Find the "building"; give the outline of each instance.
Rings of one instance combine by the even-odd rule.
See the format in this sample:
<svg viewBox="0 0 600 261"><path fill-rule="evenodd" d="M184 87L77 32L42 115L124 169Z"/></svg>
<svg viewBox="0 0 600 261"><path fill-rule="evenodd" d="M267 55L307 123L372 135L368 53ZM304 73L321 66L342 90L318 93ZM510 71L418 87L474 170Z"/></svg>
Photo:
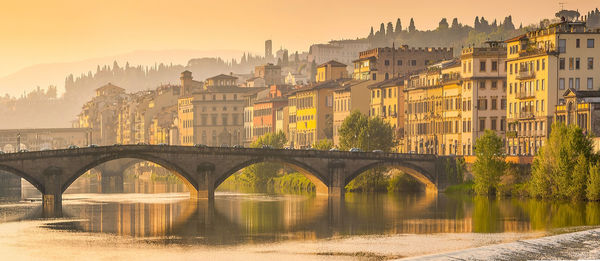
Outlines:
<svg viewBox="0 0 600 261"><path fill-rule="evenodd" d="M270 60L274 59L273 58L272 45L272 39L271 41L270 39L265 41L265 59Z"/></svg>
<svg viewBox="0 0 600 261"><path fill-rule="evenodd" d="M332 60L318 66L317 69L316 81L317 83L321 82L346 78L348 74L346 69L347 65L333 60Z"/></svg>
<svg viewBox="0 0 600 261"><path fill-rule="evenodd" d="M178 124L180 140L180 144L188 146L196 144L202 144L214 146L241 144L244 130L244 110L245 100L243 99L244 95L255 90L257 88L237 87L237 77L222 74L217 76L206 79L205 83L201 89L197 89L188 95L182 95L178 100ZM187 90L186 82L182 80L182 90Z"/></svg>
<svg viewBox="0 0 600 261"><path fill-rule="evenodd" d="M334 145L339 146L339 129L345 119L349 116L352 111L359 111L365 115L369 114L370 91L367 87L376 81L356 80L348 80L343 82L340 87L334 90L333 95L333 100L334 104L333 109L333 139Z"/></svg>
<svg viewBox="0 0 600 261"><path fill-rule="evenodd" d="M82 147L89 146L92 132L92 130L88 128L41 128L39 129L10 129L0 130L0 151L7 152L15 152L20 149L25 149L33 151L48 149L64 149L71 145Z"/></svg>
<svg viewBox="0 0 600 261"><path fill-rule="evenodd" d="M372 47L367 39L358 39L354 40L341 40L331 41L326 44L315 44L310 46L308 58L309 62L313 62L313 61L317 64L322 64L328 61L334 60L346 64L351 64L353 60L357 59L359 51L360 52L368 49Z"/></svg>
<svg viewBox="0 0 600 261"><path fill-rule="evenodd" d="M353 61L354 65L353 78L361 80L386 80L397 77L402 77L409 73L413 73L439 61L451 59L453 56L453 48L410 48L406 45L398 48L392 47L377 48L360 52L358 59Z"/></svg>
<svg viewBox="0 0 600 261"><path fill-rule="evenodd" d="M309 77L307 75L303 74L288 72L287 76L285 78L284 83L290 85L301 85L309 83L310 81Z"/></svg>
<svg viewBox="0 0 600 261"><path fill-rule="evenodd" d="M507 116L508 124L507 143L508 153L515 155L534 155L544 143L548 137L557 106L565 103L563 95L567 89L580 90L600 90L600 83L599 68L600 52L596 46L600 39L600 30L587 27L584 21L567 21L563 22L530 32L506 41L507 45L508 83L508 107Z"/></svg>
<svg viewBox="0 0 600 261"><path fill-rule="evenodd" d="M269 63L267 64L255 67L254 77L258 77L264 79L264 84L267 86L282 84L283 82L283 78L281 72L281 68L280 66Z"/></svg>
<svg viewBox="0 0 600 261"><path fill-rule="evenodd" d="M599 152L600 146L600 140L595 137L600 137L600 90L576 90L568 88L562 95L564 101L562 104L556 105L554 120L569 125L575 125L581 128L586 134L589 134L593 136L595 150Z"/></svg>
<svg viewBox="0 0 600 261"><path fill-rule="evenodd" d="M281 113L279 120L282 121L283 114L283 108L287 106L288 102L285 96L292 88L287 85L272 85L267 89L258 93L257 98L253 104L253 141L268 133L272 133L276 131L277 113ZM283 125L283 122L279 123Z"/></svg>
<svg viewBox="0 0 600 261"><path fill-rule="evenodd" d="M396 149L397 152L406 152L403 144L405 117L404 108L405 104L404 97L404 91L405 77L396 77L388 80L372 83L368 87L368 93L366 93L370 103L367 111L368 115L380 117L393 128L394 128L396 139L399 143Z"/></svg>
<svg viewBox="0 0 600 261"><path fill-rule="evenodd" d="M465 155L474 155L473 147L477 138L483 134L486 129L493 130L504 140L506 133L506 125L507 85L506 76L507 72L506 63L506 48L502 43L490 41L487 47L472 47L464 48L461 52L461 65L460 74L462 90L462 135L461 139L462 143L456 154Z"/></svg>
<svg viewBox="0 0 600 261"><path fill-rule="evenodd" d="M294 131L297 136L293 140L293 144L295 148L303 148L312 147L318 140L325 139L333 139L333 91L341 86L341 80L336 81L328 81L314 84L295 90L289 98L289 105L296 108L289 110L290 117L295 114L296 118Z"/></svg>
<svg viewBox="0 0 600 261"><path fill-rule="evenodd" d="M117 142L118 116L119 110L127 96L124 89L110 83L97 89L96 90L96 96L92 98L92 100L84 104L82 108L82 112L78 115L78 119L74 126L74 127L91 129L91 143L101 145L111 145Z"/></svg>

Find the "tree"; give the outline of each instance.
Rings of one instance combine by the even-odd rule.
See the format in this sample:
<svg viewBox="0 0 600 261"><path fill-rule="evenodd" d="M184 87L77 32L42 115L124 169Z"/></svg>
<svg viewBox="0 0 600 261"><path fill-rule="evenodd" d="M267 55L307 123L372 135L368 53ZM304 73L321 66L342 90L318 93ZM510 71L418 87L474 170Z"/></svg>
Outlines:
<svg viewBox="0 0 600 261"><path fill-rule="evenodd" d="M450 28L449 27L449 25L446 18L442 18L440 22L439 23L438 29L442 30Z"/></svg>
<svg viewBox="0 0 600 261"><path fill-rule="evenodd" d="M459 29L460 27L460 25L457 18L454 18L452 22L451 28L454 29Z"/></svg>
<svg viewBox="0 0 600 261"><path fill-rule="evenodd" d="M558 198L581 198L587 186L589 173L589 163L593 162L592 143L591 139L585 135L581 129L574 125L567 126L562 123L556 123L552 125L552 129L550 136L533 160L531 179L529 183L529 187L531 195L545 198L553 197Z"/></svg>
<svg viewBox="0 0 600 261"><path fill-rule="evenodd" d="M283 167L280 163L263 162L254 164L242 170L242 172L235 178L243 180L253 186L264 186L274 178ZM253 148L260 148L265 145L281 149L287 141L285 134L281 131L274 133L268 133L260 137L250 145Z"/></svg>
<svg viewBox="0 0 600 261"><path fill-rule="evenodd" d="M415 22L414 24L414 20L415 19L411 18L409 28L408 26L408 31L411 32L411 33L416 31Z"/></svg>
<svg viewBox="0 0 600 261"><path fill-rule="evenodd" d="M387 27L386 33L386 37L392 37L394 33L393 25L392 22L388 22Z"/></svg>
<svg viewBox="0 0 600 261"><path fill-rule="evenodd" d="M369 34L368 38L371 39L374 37L374 28L371 26L370 34Z"/></svg>
<svg viewBox="0 0 600 261"><path fill-rule="evenodd" d="M476 31L480 31L481 29L481 25L479 19L479 18L477 15L474 22L474 28Z"/></svg>
<svg viewBox="0 0 600 261"><path fill-rule="evenodd" d="M394 148L395 144L393 128L389 124L384 122L380 117L372 117L370 118L358 111L353 111L343 122L339 130L340 141L339 144L340 149L347 150L354 147L359 148L365 151L377 150L390 151Z"/></svg>
<svg viewBox="0 0 600 261"><path fill-rule="evenodd" d="M396 34L398 34L402 32L402 27L400 18L398 18L396 22L395 31Z"/></svg>
<svg viewBox="0 0 600 261"><path fill-rule="evenodd" d="M503 28L506 30L510 31L515 30L515 27L512 21L512 16L507 16L506 18L505 16L504 22L502 24Z"/></svg>
<svg viewBox="0 0 600 261"><path fill-rule="evenodd" d="M314 148L318 150L329 150L333 148L334 146L333 141L330 139L323 139L321 140L320 140L313 145L313 149Z"/></svg>
<svg viewBox="0 0 600 261"><path fill-rule="evenodd" d="M590 200L596 201L600 200L600 165L598 164L594 164L590 169L590 173L587 185L586 194L587 199Z"/></svg>
<svg viewBox="0 0 600 261"><path fill-rule="evenodd" d="M475 148L476 160L473 165L473 171L475 178L475 192L480 195L492 194L496 192L500 179L503 174L506 167L505 158L503 153L504 145L501 138L493 131L487 129L483 135L478 138L475 144Z"/></svg>

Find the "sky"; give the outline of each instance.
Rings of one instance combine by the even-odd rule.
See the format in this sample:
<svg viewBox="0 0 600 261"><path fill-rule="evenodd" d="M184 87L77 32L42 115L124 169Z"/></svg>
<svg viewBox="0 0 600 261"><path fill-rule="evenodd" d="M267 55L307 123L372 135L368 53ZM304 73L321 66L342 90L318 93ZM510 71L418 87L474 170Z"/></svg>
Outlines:
<svg viewBox="0 0 600 261"><path fill-rule="evenodd" d="M418 29L434 29L443 16L450 20L456 16L461 23L472 25L475 16L484 16L490 23L495 18L501 21L505 16L512 14L515 25L537 23L541 17L551 18L559 8L558 0L509 0L499 1L477 0L439 0L417 1L393 0L271 0L142 0L25 0L17 1L3 0L0 9L0 77L28 66L43 63L69 62L98 57L110 56L140 50L242 50L262 54L264 50L264 39L272 39L276 50L281 46L293 51L306 51L311 43L327 42L332 39L365 37L372 25L377 30L381 22L395 22L397 18L401 19L404 27L408 26L410 18L414 17ZM596 7L600 2L592 0L561 0L566 3L565 9L579 9L582 14Z"/></svg>

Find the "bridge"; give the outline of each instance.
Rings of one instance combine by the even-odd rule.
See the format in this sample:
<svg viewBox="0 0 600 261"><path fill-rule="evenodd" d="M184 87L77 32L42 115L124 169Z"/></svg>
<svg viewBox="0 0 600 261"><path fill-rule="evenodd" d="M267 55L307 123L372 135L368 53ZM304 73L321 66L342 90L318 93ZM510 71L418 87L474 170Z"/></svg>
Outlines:
<svg viewBox="0 0 600 261"><path fill-rule="evenodd" d="M343 197L345 186L358 175L368 170L379 167L396 168L414 177L426 185L428 190L443 190L454 182L447 172L448 169L455 169L455 162L452 157L431 155L365 152L268 149L205 147L146 145L119 145L113 146L0 154L0 169L24 178L42 193L43 208L47 213L62 212L62 194L76 179L92 168L97 168L107 176L115 176L131 164L140 160L152 162L172 171L184 181L190 191L191 197L212 199L216 188L227 178L238 171L253 164L264 162L279 162L296 170L308 177L315 185L317 194L325 194L331 197ZM122 165L122 169L101 167L105 162L128 159L127 163Z"/></svg>

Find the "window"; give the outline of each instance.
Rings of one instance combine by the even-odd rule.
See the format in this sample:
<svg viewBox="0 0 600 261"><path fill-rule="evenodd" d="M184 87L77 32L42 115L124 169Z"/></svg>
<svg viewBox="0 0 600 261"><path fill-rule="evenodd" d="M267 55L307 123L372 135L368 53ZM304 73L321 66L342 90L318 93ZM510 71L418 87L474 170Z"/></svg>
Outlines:
<svg viewBox="0 0 600 261"><path fill-rule="evenodd" d="M576 39L576 48L580 48L580 39Z"/></svg>
<svg viewBox="0 0 600 261"><path fill-rule="evenodd" d="M497 99L493 98L491 101L491 110L497 110Z"/></svg>
<svg viewBox="0 0 600 261"><path fill-rule="evenodd" d="M502 98L501 101L501 108L499 109L503 110L506 110L506 104L507 102L505 98Z"/></svg>
<svg viewBox="0 0 600 261"><path fill-rule="evenodd" d="M485 89L486 87L486 82L484 81L480 81L479 84L479 88L481 89Z"/></svg>
<svg viewBox="0 0 600 261"><path fill-rule="evenodd" d="M480 72L485 72L486 70L486 61L481 61L480 64Z"/></svg>
<svg viewBox="0 0 600 261"><path fill-rule="evenodd" d="M574 59L575 58L571 57L569 59L569 70L573 70L574 68Z"/></svg>
<svg viewBox="0 0 600 261"><path fill-rule="evenodd" d="M385 66L389 66L390 64L389 60L385 60L385 62L384 60Z"/></svg>
<svg viewBox="0 0 600 261"><path fill-rule="evenodd" d="M594 44L595 45L594 39L587 39L587 48L594 48Z"/></svg>
<svg viewBox="0 0 600 261"><path fill-rule="evenodd" d="M573 78L569 78L569 88L572 89L573 89L574 85L574 79Z"/></svg>
<svg viewBox="0 0 600 261"><path fill-rule="evenodd" d="M491 71L494 72L498 71L498 62L496 61L492 61L491 66Z"/></svg>
<svg viewBox="0 0 600 261"><path fill-rule="evenodd" d="M485 118L481 118L479 121L479 131L484 131L485 129Z"/></svg>
<svg viewBox="0 0 600 261"><path fill-rule="evenodd" d="M509 74L511 74L512 76L513 72L513 64L510 64L509 67Z"/></svg>
<svg viewBox="0 0 600 261"><path fill-rule="evenodd" d="M542 70L545 70L545 59L542 59Z"/></svg>
<svg viewBox="0 0 600 261"><path fill-rule="evenodd" d="M497 87L497 81L492 81L491 86L492 89L496 89Z"/></svg>
<svg viewBox="0 0 600 261"><path fill-rule="evenodd" d="M506 121L503 117L500 121L500 131L505 131Z"/></svg>
<svg viewBox="0 0 600 261"><path fill-rule="evenodd" d="M566 51L566 39L559 39L559 46L558 44L559 53L565 53Z"/></svg>
<svg viewBox="0 0 600 261"><path fill-rule="evenodd" d="M372 80L376 80L376 73L373 73L372 76Z"/></svg>
<svg viewBox="0 0 600 261"><path fill-rule="evenodd" d="M511 82L509 85L509 94L512 94L513 86Z"/></svg>
<svg viewBox="0 0 600 261"><path fill-rule="evenodd" d="M545 83L545 79L542 79L541 82L541 90L544 90L545 86L544 88Z"/></svg>
<svg viewBox="0 0 600 261"><path fill-rule="evenodd" d="M593 78L587 78L587 88L589 89L593 89Z"/></svg>
<svg viewBox="0 0 600 261"><path fill-rule="evenodd" d="M580 69L580 58L576 58L575 61L575 69L578 70Z"/></svg>
<svg viewBox="0 0 600 261"><path fill-rule="evenodd" d="M397 63L398 66L402 66L402 60L398 60Z"/></svg>
<svg viewBox="0 0 600 261"><path fill-rule="evenodd" d="M588 58L587 69L589 70L593 70L593 58L591 57Z"/></svg>
<svg viewBox="0 0 600 261"><path fill-rule="evenodd" d="M565 88L565 80L564 78L560 78L559 81L559 88L560 90L564 90Z"/></svg>
<svg viewBox="0 0 600 261"><path fill-rule="evenodd" d="M580 78L575 78L575 88L576 90L580 90Z"/></svg>
<svg viewBox="0 0 600 261"><path fill-rule="evenodd" d="M559 69L561 70L565 70L565 58L560 58L559 63Z"/></svg>
<svg viewBox="0 0 600 261"><path fill-rule="evenodd" d="M491 130L494 130L495 132L496 128L497 119L491 119Z"/></svg>

